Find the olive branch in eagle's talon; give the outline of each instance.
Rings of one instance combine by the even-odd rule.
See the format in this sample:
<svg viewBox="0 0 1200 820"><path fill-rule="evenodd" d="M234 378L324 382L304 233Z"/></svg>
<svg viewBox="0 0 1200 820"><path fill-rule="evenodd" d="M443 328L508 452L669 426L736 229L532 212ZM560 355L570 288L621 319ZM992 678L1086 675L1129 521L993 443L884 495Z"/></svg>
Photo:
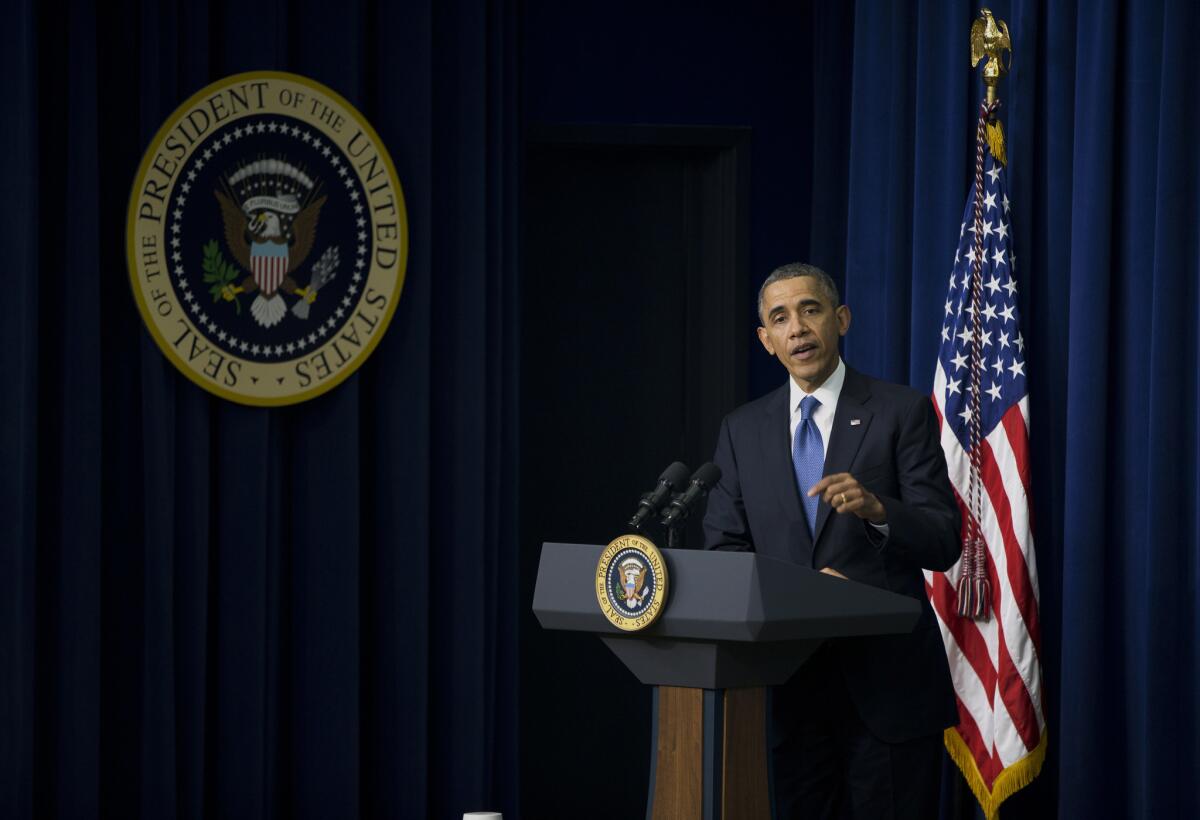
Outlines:
<svg viewBox="0 0 1200 820"><path fill-rule="evenodd" d="M237 314L240 315L240 302L236 296L244 289L233 284L239 275L238 269L225 260L216 240L211 240L203 245L204 259L202 265L204 272L203 281L210 285L209 290L214 302L223 298L234 303Z"/></svg>

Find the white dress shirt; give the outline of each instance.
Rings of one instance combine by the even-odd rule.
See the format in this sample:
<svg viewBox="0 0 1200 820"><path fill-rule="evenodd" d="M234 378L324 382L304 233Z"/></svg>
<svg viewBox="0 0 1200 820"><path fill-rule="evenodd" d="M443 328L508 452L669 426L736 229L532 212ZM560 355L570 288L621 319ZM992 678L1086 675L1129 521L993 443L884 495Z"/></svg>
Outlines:
<svg viewBox="0 0 1200 820"><path fill-rule="evenodd" d="M821 404L813 411L811 418L816 425L821 436L823 454L827 454L837 405L844 382L846 369L844 363L839 357L835 371L818 387L810 394L804 392L793 378L789 377L790 393L790 417L788 449L790 455L794 443L796 430L801 420L800 402L808 395L814 396Z"/></svg>
<svg viewBox="0 0 1200 820"><path fill-rule="evenodd" d="M846 367L840 357L836 369L825 381L810 394L803 391L793 378L789 377L790 395L790 416L788 450L790 461L793 448L796 430L802 418L800 404L803 399L810 395L814 396L821 404L813 410L811 417L816 425L821 436L823 455L827 454L838 402L845 378ZM887 523L868 522L867 522L886 538L890 531Z"/></svg>

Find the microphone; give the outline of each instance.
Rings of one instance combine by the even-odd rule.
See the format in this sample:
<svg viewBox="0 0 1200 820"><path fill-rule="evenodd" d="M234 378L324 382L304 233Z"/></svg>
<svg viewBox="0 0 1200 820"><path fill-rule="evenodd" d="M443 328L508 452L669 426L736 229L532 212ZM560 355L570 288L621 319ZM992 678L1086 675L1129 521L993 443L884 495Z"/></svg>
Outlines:
<svg viewBox="0 0 1200 820"><path fill-rule="evenodd" d="M668 528L674 527L686 519L695 503L711 489L721 477L721 469L711 462L702 465L691 477L690 483L686 491L672 500L663 516L661 523Z"/></svg>
<svg viewBox="0 0 1200 820"><path fill-rule="evenodd" d="M652 492L644 494L639 502L639 508L629 522L629 526L636 530L640 529L641 524L647 519L656 514L673 493L683 486L688 477L689 469L686 465L677 461L668 466L660 476L656 487Z"/></svg>

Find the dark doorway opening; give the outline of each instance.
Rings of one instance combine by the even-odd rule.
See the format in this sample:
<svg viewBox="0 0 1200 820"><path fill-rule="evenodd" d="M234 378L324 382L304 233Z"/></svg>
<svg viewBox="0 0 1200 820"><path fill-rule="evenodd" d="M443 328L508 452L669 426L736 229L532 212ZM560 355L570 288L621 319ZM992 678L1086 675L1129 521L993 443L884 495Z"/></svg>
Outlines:
<svg viewBox="0 0 1200 820"><path fill-rule="evenodd" d="M710 459L721 417L745 399L745 359L750 310L746 304L749 129L627 126L550 126L531 129L526 152L521 313L521 526L522 548L522 820L547 820L567 816L608 820L639 816L644 810L649 765L651 696L597 639L584 635L542 631L528 609L542 541L603 544L623 533L640 496L671 461L681 460L693 469ZM687 525L687 547L701 548L700 510Z"/></svg>

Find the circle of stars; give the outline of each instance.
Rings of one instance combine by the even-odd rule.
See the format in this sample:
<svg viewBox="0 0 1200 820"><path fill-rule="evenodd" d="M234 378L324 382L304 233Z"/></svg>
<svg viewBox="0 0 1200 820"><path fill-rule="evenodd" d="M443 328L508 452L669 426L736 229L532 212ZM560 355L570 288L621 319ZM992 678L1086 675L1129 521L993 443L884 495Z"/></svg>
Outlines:
<svg viewBox="0 0 1200 820"><path fill-rule="evenodd" d="M307 128L274 120L261 120L227 128L223 136L213 140L194 160L179 187L179 193L174 197L169 239L171 268L176 285L197 329L206 331L206 336L231 353L262 359L285 359L319 345L342 324L342 319L353 309L367 272L368 246L367 222L364 205L354 175L348 169L347 164L322 135ZM281 344L263 345L247 342L227 332L210 317L188 283L181 238L184 210L199 172L225 149L247 135L269 133L290 137L310 146L328 160L340 182L344 184L355 215L355 259L346 293L339 301L331 316L304 335Z"/></svg>

